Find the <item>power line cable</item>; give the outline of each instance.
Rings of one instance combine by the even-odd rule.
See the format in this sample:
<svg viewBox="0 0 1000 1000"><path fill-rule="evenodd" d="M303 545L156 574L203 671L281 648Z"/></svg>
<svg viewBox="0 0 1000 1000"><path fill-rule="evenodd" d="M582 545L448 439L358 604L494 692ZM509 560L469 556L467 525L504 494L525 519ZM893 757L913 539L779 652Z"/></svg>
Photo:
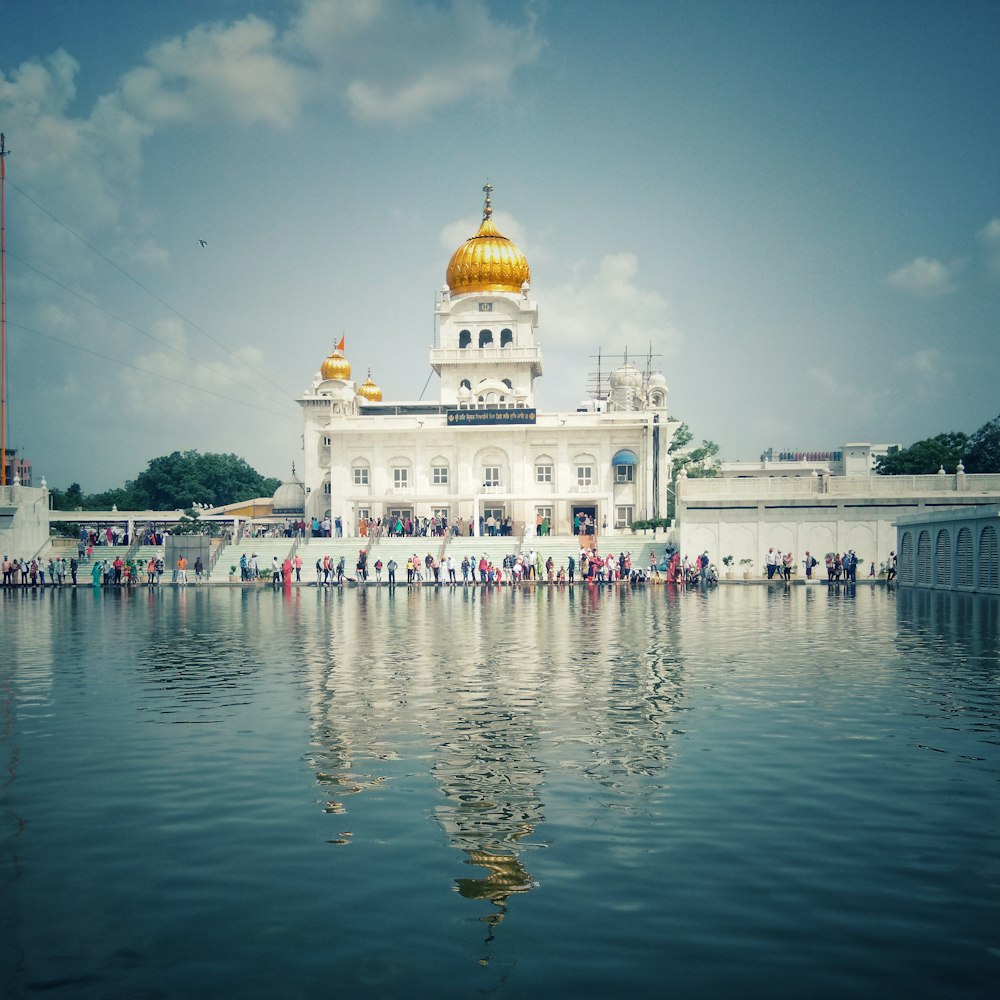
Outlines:
<svg viewBox="0 0 1000 1000"><path fill-rule="evenodd" d="M55 285L69 294L74 296L112 319L169 350L217 375L234 382L243 388L255 392L259 391L231 374L214 369L208 362L200 360L162 339L119 316L88 297L64 284L54 277L44 272L19 256L8 251L8 255L24 266ZM261 393L265 398L280 405L291 405L287 399L280 399Z"/></svg>
<svg viewBox="0 0 1000 1000"><path fill-rule="evenodd" d="M230 349L167 302L96 247L90 243L48 209L43 206L17 185L8 181L13 189L99 257L149 295L155 300L213 343L228 355ZM269 376L257 369L244 359L238 358L240 362L256 375L268 382L282 393L292 394L272 380Z"/></svg>
<svg viewBox="0 0 1000 1000"><path fill-rule="evenodd" d="M157 372L151 371L83 346L25 326L19 323L8 321L8 325L33 335L41 337L142 373L149 376L167 381L229 402L259 410L270 415L290 420L294 419L289 413L278 413L242 399L229 397L209 389Z"/></svg>

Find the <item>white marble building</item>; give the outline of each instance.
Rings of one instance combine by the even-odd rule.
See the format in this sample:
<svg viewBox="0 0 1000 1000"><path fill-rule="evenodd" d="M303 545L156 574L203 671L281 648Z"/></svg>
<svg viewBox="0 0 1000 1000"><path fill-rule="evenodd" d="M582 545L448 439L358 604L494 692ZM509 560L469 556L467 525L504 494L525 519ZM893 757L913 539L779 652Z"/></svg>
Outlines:
<svg viewBox="0 0 1000 1000"><path fill-rule="evenodd" d="M497 230L492 218L491 187L487 185L482 225L452 255L435 312L437 330L429 361L441 385L437 402L387 401L370 377L358 386L340 345L324 362L299 402L304 412L303 482L306 489L306 516L340 518L346 535L356 533L360 518L442 517L479 529L480 519L511 519L518 534L524 524L532 531L539 517L547 518L553 534L571 534L575 516L585 514L609 531L627 529L633 520L665 516L670 463L670 442L679 423L668 418L666 381L661 372L642 371L627 363L611 374L608 396L581 411L547 412L535 408L535 380L543 374L543 355L536 337L539 310L531 296L529 263L515 244Z"/></svg>
<svg viewBox="0 0 1000 1000"><path fill-rule="evenodd" d="M982 510L1000 502L1000 475L967 475L961 467L959 473L916 476L841 476L765 477L677 479L677 514L680 550L691 557L707 550L712 561L721 566L725 556L732 555L737 572L743 559L749 560L747 570L755 576L763 573L768 547L792 552L800 575L806 550L821 561L827 552L854 551L862 561L865 576L874 562L876 573L897 545L897 522L906 515L937 511ZM825 576L822 565L818 567L820 579Z"/></svg>

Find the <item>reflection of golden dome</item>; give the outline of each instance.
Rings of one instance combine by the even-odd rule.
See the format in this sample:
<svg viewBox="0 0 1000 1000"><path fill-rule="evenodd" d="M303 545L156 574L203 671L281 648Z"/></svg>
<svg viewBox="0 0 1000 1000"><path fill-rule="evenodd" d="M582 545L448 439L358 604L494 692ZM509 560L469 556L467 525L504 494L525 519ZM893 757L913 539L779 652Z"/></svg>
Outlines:
<svg viewBox="0 0 1000 1000"><path fill-rule="evenodd" d="M512 241L498 231L492 220L491 192L492 185L486 184L486 199L482 223L477 233L462 244L452 255L446 273L446 282L452 294L457 294L493 291L520 292L523 284L530 281L530 268L524 255Z"/></svg>
<svg viewBox="0 0 1000 1000"><path fill-rule="evenodd" d="M372 402L382 401L382 392L379 386L372 381L370 369L368 377L358 390L357 394Z"/></svg>
<svg viewBox="0 0 1000 1000"><path fill-rule="evenodd" d="M324 380L330 379L349 380L351 375L351 367L349 362L345 359L341 350L335 347L330 356L324 360L320 370L321 375Z"/></svg>

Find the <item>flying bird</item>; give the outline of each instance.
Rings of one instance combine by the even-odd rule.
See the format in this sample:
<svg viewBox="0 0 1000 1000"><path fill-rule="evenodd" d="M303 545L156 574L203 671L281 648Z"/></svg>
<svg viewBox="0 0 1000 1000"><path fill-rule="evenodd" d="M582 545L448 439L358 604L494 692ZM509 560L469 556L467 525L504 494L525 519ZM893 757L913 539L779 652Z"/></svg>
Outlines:
<svg viewBox="0 0 1000 1000"><path fill-rule="evenodd" d="M199 239L198 241L201 247L203 248L207 248L207 241L203 239Z"/></svg>

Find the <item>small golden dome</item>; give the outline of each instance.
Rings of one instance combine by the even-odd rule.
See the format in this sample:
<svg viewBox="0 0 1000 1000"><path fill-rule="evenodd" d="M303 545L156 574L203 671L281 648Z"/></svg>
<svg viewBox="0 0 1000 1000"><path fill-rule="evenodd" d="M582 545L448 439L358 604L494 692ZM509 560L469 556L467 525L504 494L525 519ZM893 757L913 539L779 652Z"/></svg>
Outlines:
<svg viewBox="0 0 1000 1000"><path fill-rule="evenodd" d="M372 381L370 369L366 381L358 388L358 394L371 402L377 402L382 400L382 392L379 386Z"/></svg>
<svg viewBox="0 0 1000 1000"><path fill-rule="evenodd" d="M350 379L351 373L350 363L346 360L342 351L339 347L335 347L330 356L323 361L320 371L323 380L336 379L345 381Z"/></svg>
<svg viewBox="0 0 1000 1000"><path fill-rule="evenodd" d="M451 294L460 294L492 291L521 292L523 284L530 281L530 269L526 258L516 244L498 231L492 220L491 186L488 182L484 189L486 196L483 220L476 234L464 242L453 254L446 270L446 281Z"/></svg>

